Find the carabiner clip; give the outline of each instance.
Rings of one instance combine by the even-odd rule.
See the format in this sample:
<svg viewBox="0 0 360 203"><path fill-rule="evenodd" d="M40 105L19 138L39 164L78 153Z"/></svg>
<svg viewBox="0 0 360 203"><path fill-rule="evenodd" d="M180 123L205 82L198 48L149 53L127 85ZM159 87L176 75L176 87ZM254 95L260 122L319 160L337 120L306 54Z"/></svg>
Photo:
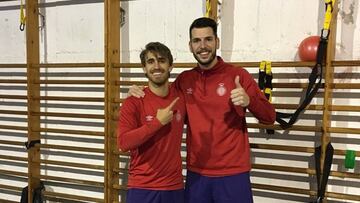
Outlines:
<svg viewBox="0 0 360 203"><path fill-rule="evenodd" d="M19 29L22 31L24 31L25 27L25 23L20 23Z"/></svg>

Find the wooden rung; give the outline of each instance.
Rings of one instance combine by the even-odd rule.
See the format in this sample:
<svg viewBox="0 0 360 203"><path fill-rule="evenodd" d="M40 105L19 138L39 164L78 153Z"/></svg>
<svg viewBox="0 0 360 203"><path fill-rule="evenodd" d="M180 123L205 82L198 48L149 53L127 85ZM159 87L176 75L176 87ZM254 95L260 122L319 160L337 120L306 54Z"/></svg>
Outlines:
<svg viewBox="0 0 360 203"><path fill-rule="evenodd" d="M9 155L0 155L0 159L6 160L17 161L27 162L28 160L28 158L26 157L13 156Z"/></svg>
<svg viewBox="0 0 360 203"><path fill-rule="evenodd" d="M333 89L360 89L360 83L331 83L333 84L329 84L329 87Z"/></svg>
<svg viewBox="0 0 360 203"><path fill-rule="evenodd" d="M344 156L346 155L346 150L336 149L335 148L334 153L335 155L339 155ZM360 151L357 151L355 152L357 157L359 157L360 155Z"/></svg>
<svg viewBox="0 0 360 203"><path fill-rule="evenodd" d="M0 202L13 203L18 203L18 201L13 201L6 199L1 199L0 197Z"/></svg>
<svg viewBox="0 0 360 203"><path fill-rule="evenodd" d="M0 64L0 68L26 68L27 64Z"/></svg>
<svg viewBox="0 0 360 203"><path fill-rule="evenodd" d="M105 84L104 80L40 80L40 82L38 83L33 83L36 84L84 84L88 85L89 84L98 85L103 85Z"/></svg>
<svg viewBox="0 0 360 203"><path fill-rule="evenodd" d="M326 131L332 133L341 133L356 134L360 134L360 128L348 128L334 127L333 127L326 128Z"/></svg>
<svg viewBox="0 0 360 203"><path fill-rule="evenodd" d="M142 66L142 64L140 63L113 63L112 66L114 68L141 68Z"/></svg>
<svg viewBox="0 0 360 203"><path fill-rule="evenodd" d="M23 146L25 149L25 143L24 142L14 141L4 140L0 140L0 144L10 145L19 146Z"/></svg>
<svg viewBox="0 0 360 203"><path fill-rule="evenodd" d="M329 110L334 111L343 111L356 112L360 112L360 106L348 105L330 105L329 108Z"/></svg>
<svg viewBox="0 0 360 203"><path fill-rule="evenodd" d="M8 185L0 184L0 189L2 189L14 191L22 191L22 188L20 187L12 186Z"/></svg>
<svg viewBox="0 0 360 203"><path fill-rule="evenodd" d="M16 126L4 125L0 125L0 129L15 130L22 131L26 131L29 129L26 127Z"/></svg>
<svg viewBox="0 0 360 203"><path fill-rule="evenodd" d="M92 202L104 202L104 200L102 199L89 197L87 196L82 196L70 194L61 193L49 191L44 191L43 193L47 200L48 199L53 199L61 202L65 200L69 202L69 201L74 200Z"/></svg>
<svg viewBox="0 0 360 203"><path fill-rule="evenodd" d="M292 82L290 83L274 83L272 84L273 88L303 88L303 89L308 87L308 83L296 83ZM324 86L324 84L322 84L321 83L320 88L323 88Z"/></svg>
<svg viewBox="0 0 360 203"><path fill-rule="evenodd" d="M273 61L272 63L272 67L286 68L293 67L301 67L306 68L313 67L315 64L315 62L311 62L293 61ZM360 66L360 60L344 60L340 61L333 61L332 60L331 65L336 67L343 66ZM254 68L258 68L260 64L260 62L232 62L231 64L238 66L249 68L253 67ZM325 67L324 63L323 66L324 67Z"/></svg>
<svg viewBox="0 0 360 203"><path fill-rule="evenodd" d="M273 103L273 106L277 109L285 109L296 110L299 106L299 104L291 104L277 103ZM309 110L321 110L322 112L323 108L323 105L309 105L304 109Z"/></svg>
<svg viewBox="0 0 360 203"><path fill-rule="evenodd" d="M344 111L355 112L359 112L360 110L360 106L348 105L329 105L329 110L332 111ZM297 104L291 104L277 103L273 103L273 106L277 109L288 109L293 110L297 109L299 105ZM323 105L308 105L306 108L306 110L323 110Z"/></svg>
<svg viewBox="0 0 360 203"><path fill-rule="evenodd" d="M31 115L36 116L43 116L60 117L64 117L79 118L96 119L104 119L104 115L88 114L84 114L66 113L48 112L32 112ZM1 114L1 110L0 112Z"/></svg>
<svg viewBox="0 0 360 203"><path fill-rule="evenodd" d="M22 172L13 171L5 170L0 169L0 174L16 176L24 177L28 177L28 173Z"/></svg>
<svg viewBox="0 0 360 203"><path fill-rule="evenodd" d="M300 173L311 175L316 175L316 173L315 169L305 168L300 168L284 166L275 165L261 164L253 164L252 167L254 169L269 170L285 172ZM330 176L334 177L343 178L353 178L360 179L360 173L341 172L339 171L331 171L330 174ZM339 154L337 153L333 153L337 155Z"/></svg>
<svg viewBox="0 0 360 203"><path fill-rule="evenodd" d="M113 187L114 189L121 190L127 190L127 187L122 185L114 184Z"/></svg>
<svg viewBox="0 0 360 203"><path fill-rule="evenodd" d="M40 144L41 149L42 148L51 149L66 150L82 152L87 152L102 153L102 154L106 151L102 148L90 148L84 147L68 146L60 145L44 144Z"/></svg>
<svg viewBox="0 0 360 203"><path fill-rule="evenodd" d="M271 66L274 68L282 68L297 67L301 67L306 68L313 67L315 64L315 62L311 62L293 61L275 61L271 63ZM248 68L259 68L260 64L260 62L231 62L232 65Z"/></svg>
<svg viewBox="0 0 360 203"><path fill-rule="evenodd" d="M192 68L197 66L197 64L195 63L175 63L173 64L174 68Z"/></svg>
<svg viewBox="0 0 360 203"><path fill-rule="evenodd" d="M115 98L113 102L116 103L121 103L127 98L116 98L116 100Z"/></svg>
<svg viewBox="0 0 360 203"><path fill-rule="evenodd" d="M26 96L22 95L0 95L0 98L3 99L16 99L23 100L27 100L27 96L25 95Z"/></svg>
<svg viewBox="0 0 360 203"><path fill-rule="evenodd" d="M0 110L0 114L4 114L17 115L27 115L27 111L21 111L7 110Z"/></svg>
<svg viewBox="0 0 360 203"><path fill-rule="evenodd" d="M254 169L269 170L276 171L287 172L300 173L305 174L314 175L316 174L314 169L304 168L300 168L285 166L274 165L262 164L252 164L252 168Z"/></svg>
<svg viewBox="0 0 360 203"><path fill-rule="evenodd" d="M11 79L0 79L0 83L6 83L21 84L27 84L27 80L23 80Z"/></svg>
<svg viewBox="0 0 360 203"><path fill-rule="evenodd" d="M34 98L32 99L39 100L44 100L65 101L74 101L91 102L104 102L104 98L92 97L73 97L53 96L42 96L38 98Z"/></svg>
<svg viewBox="0 0 360 203"><path fill-rule="evenodd" d="M270 185L254 183L252 183L252 188L257 189L267 190L274 191L289 193L299 194L315 196L316 195L316 191L311 191L308 189L295 188L289 187L280 186Z"/></svg>
<svg viewBox="0 0 360 203"><path fill-rule="evenodd" d="M99 68L104 68L104 63L43 63L39 64L32 64L31 67L36 68L71 68L96 68L101 67Z"/></svg>
<svg viewBox="0 0 360 203"><path fill-rule="evenodd" d="M332 61L332 66L338 67L341 66L360 66L360 60L340 60L338 61Z"/></svg>
<svg viewBox="0 0 360 203"><path fill-rule="evenodd" d="M141 86L145 86L149 83L148 82L142 81L117 81L116 80L115 85L129 86L136 85Z"/></svg>
<svg viewBox="0 0 360 203"><path fill-rule="evenodd" d="M314 148L307 147L291 146L277 145L263 144L251 143L250 145L252 149L259 149L276 150L280 151L297 152L314 153Z"/></svg>
<svg viewBox="0 0 360 203"><path fill-rule="evenodd" d="M116 150L112 152L116 155L128 156L131 154L128 152L124 152L117 150Z"/></svg>
<svg viewBox="0 0 360 203"><path fill-rule="evenodd" d="M50 128L41 128L40 131L43 132L59 133L63 134L67 134L82 135L96 136L100 136L102 137L104 136L104 132L87 131L77 130L58 129Z"/></svg>
<svg viewBox="0 0 360 203"><path fill-rule="evenodd" d="M113 172L118 173L128 173L128 169L124 168L116 168L118 169L113 169Z"/></svg>
<svg viewBox="0 0 360 203"><path fill-rule="evenodd" d="M42 180L49 181L49 180L53 181L57 181L61 182L77 184L91 186L96 187L100 187L100 188L104 187L104 183L102 182L91 181L87 180L83 180L72 178L61 177L45 175L40 175L40 176L36 178L40 178Z"/></svg>
<svg viewBox="0 0 360 203"><path fill-rule="evenodd" d="M100 170L104 170L105 167L103 165L85 164L81 163L67 162L62 161L48 160L42 159L40 162L43 164L55 165L60 166L66 166L79 168L92 169Z"/></svg>
<svg viewBox="0 0 360 203"><path fill-rule="evenodd" d="M326 192L325 195L327 197L343 200L349 200L360 201L360 195L345 194L332 192Z"/></svg>
<svg viewBox="0 0 360 203"><path fill-rule="evenodd" d="M312 132L321 132L321 127L313 126L306 126L294 125L291 127L287 129L292 130L303 131ZM248 128L268 129L281 130L283 130L280 125L267 125L255 123L247 123Z"/></svg>
<svg viewBox="0 0 360 203"><path fill-rule="evenodd" d="M330 176L342 178L351 178L360 179L360 173L356 173L344 172L335 171L331 171Z"/></svg>

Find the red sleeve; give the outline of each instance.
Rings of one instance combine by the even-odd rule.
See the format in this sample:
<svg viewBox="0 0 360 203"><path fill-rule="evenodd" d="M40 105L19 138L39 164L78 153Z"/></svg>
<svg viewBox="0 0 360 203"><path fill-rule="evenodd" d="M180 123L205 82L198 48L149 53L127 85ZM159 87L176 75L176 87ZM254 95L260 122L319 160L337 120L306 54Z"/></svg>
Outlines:
<svg viewBox="0 0 360 203"><path fill-rule="evenodd" d="M136 99L133 97L128 97L124 102L121 107L119 114L118 127L118 133L117 137L118 147L121 151L127 151L132 150L137 148L144 143L155 134L156 131L160 129L162 125L159 120L155 118L151 121L144 124L141 123L139 108L140 110L140 99Z"/></svg>
<svg viewBox="0 0 360 203"><path fill-rule="evenodd" d="M242 69L242 74L240 75L240 79L242 87L244 88L250 99L250 102L247 108L259 121L260 123L267 124L272 124L274 123L276 118L276 114L275 110L273 106L267 99L263 93L262 93L253 77L244 69Z"/></svg>

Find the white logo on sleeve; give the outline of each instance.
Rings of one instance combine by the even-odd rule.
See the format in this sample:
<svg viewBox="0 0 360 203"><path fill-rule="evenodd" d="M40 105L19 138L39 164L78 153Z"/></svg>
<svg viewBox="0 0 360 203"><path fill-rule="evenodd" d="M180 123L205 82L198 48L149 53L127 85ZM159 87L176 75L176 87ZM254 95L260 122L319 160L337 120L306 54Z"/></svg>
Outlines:
<svg viewBox="0 0 360 203"><path fill-rule="evenodd" d="M176 115L175 116L177 121L180 122L180 121L182 117L180 111L177 111Z"/></svg>
<svg viewBox="0 0 360 203"><path fill-rule="evenodd" d="M220 83L219 82L218 87L216 91L219 96L224 96L227 90L226 89L224 83Z"/></svg>
<svg viewBox="0 0 360 203"><path fill-rule="evenodd" d="M146 121L149 122L155 119L154 118L152 115L147 115L145 118Z"/></svg>

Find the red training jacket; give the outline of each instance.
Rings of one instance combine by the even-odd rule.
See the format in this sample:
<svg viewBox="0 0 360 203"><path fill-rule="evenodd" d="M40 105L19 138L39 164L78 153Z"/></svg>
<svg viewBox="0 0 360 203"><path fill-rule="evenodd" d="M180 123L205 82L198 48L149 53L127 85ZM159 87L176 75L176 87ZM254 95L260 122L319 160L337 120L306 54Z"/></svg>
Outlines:
<svg viewBox="0 0 360 203"><path fill-rule="evenodd" d="M218 63L212 68L208 70L202 70L199 66L180 74L175 82L177 87L183 92L186 104L188 115L187 144L187 166L188 170L207 176L227 176L249 171L251 169L250 150L248 135L245 117L246 109L239 106L234 106L230 97L230 93L235 87L235 78L238 74L240 78L240 83L250 97L250 103L247 108L261 123L268 124L274 123L276 114L274 109L260 90L256 82L246 70L226 63L218 56Z"/></svg>
<svg viewBox="0 0 360 203"><path fill-rule="evenodd" d="M144 89L146 97L138 99L134 97L130 97L125 100L121 107L118 125L118 146L122 151L126 151L130 150L130 163L128 183L128 188L136 188L156 190L175 190L183 188L182 164L180 152L184 120L186 113L184 100L180 93L171 85L168 96L162 97L158 96L151 92L149 88ZM168 124L163 126L156 117L157 110L168 106L176 97L180 97L173 109L174 115L173 120Z"/></svg>

